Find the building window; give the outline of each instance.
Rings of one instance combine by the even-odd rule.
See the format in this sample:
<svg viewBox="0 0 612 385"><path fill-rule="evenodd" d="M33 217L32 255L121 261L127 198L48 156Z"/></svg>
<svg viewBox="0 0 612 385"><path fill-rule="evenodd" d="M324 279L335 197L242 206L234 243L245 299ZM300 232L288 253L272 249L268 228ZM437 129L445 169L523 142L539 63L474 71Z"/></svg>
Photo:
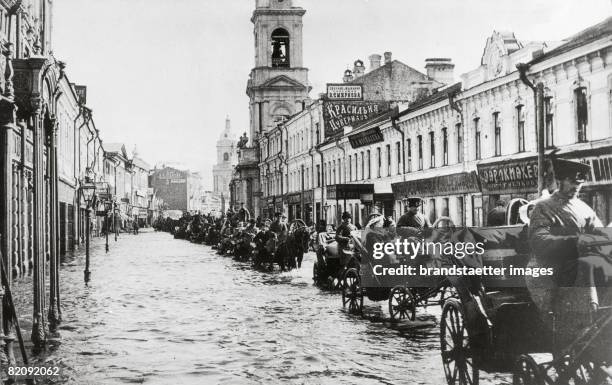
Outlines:
<svg viewBox="0 0 612 385"><path fill-rule="evenodd" d="M402 157L401 144L398 140L398 142L396 142L396 146L397 162L397 174L401 174L402 170L401 163L402 165L401 159Z"/></svg>
<svg viewBox="0 0 612 385"><path fill-rule="evenodd" d="M355 164L355 181L359 180L358 179L358 155L357 152L354 156Z"/></svg>
<svg viewBox="0 0 612 385"><path fill-rule="evenodd" d="M349 172L349 181L351 181L353 180L352 173L352 157L353 156L349 155L349 168L348 166Z"/></svg>
<svg viewBox="0 0 612 385"><path fill-rule="evenodd" d="M377 177L380 178L381 176L381 166L382 162L381 155L381 148L379 147L377 147Z"/></svg>
<svg viewBox="0 0 612 385"><path fill-rule="evenodd" d="M520 105L516 107L517 111L517 120L518 142L518 152L525 152L525 123L524 106Z"/></svg>
<svg viewBox="0 0 612 385"><path fill-rule="evenodd" d="M423 156L422 139L422 135L418 135L420 136L417 136L418 146L418 170L423 170Z"/></svg>
<svg viewBox="0 0 612 385"><path fill-rule="evenodd" d="M462 127L461 123L457 123L455 127L456 127L457 135L457 162L459 163L463 162L463 142Z"/></svg>
<svg viewBox="0 0 612 385"><path fill-rule="evenodd" d="M430 132L429 134L430 140L430 168L434 168L436 166L435 159L435 143L434 132Z"/></svg>
<svg viewBox="0 0 612 385"><path fill-rule="evenodd" d="M444 198L443 197L442 202L441 216L449 217L449 198Z"/></svg>
<svg viewBox="0 0 612 385"><path fill-rule="evenodd" d="M574 90L576 103L577 133L577 138L578 142L586 142L587 140L588 111L587 91L586 87L581 87Z"/></svg>
<svg viewBox="0 0 612 385"><path fill-rule="evenodd" d="M554 146L554 135L553 116L554 118L553 112L552 97L544 97L545 119L545 147L549 148Z"/></svg>
<svg viewBox="0 0 612 385"><path fill-rule="evenodd" d="M370 150L367 150L367 178L370 179L371 179L371 154Z"/></svg>
<svg viewBox="0 0 612 385"><path fill-rule="evenodd" d="M289 46L290 38L289 34L285 29L281 28L276 28L272 33L271 38L272 60L272 67L290 67L289 52Z"/></svg>
<svg viewBox="0 0 612 385"><path fill-rule="evenodd" d="M448 165L448 137L447 128L443 128L442 130L443 140L443 157L442 161L444 166Z"/></svg>
<svg viewBox="0 0 612 385"><path fill-rule="evenodd" d="M411 139L407 139L406 143L407 149L407 161L406 159L407 167L407 172L411 172L412 168L412 154L411 143Z"/></svg>
<svg viewBox="0 0 612 385"><path fill-rule="evenodd" d="M500 156L501 154L501 129L499 119L499 112L495 112L494 114L493 112L494 134L494 155L496 156Z"/></svg>
<svg viewBox="0 0 612 385"><path fill-rule="evenodd" d="M321 187L321 174L320 165L318 165L316 166L317 180L317 187Z"/></svg>
<svg viewBox="0 0 612 385"><path fill-rule="evenodd" d="M390 144L388 144L386 145L387 163L387 176L390 176L391 174L391 148Z"/></svg>
<svg viewBox="0 0 612 385"><path fill-rule="evenodd" d="M361 155L361 178L362 180L365 179L365 166L364 153L362 150Z"/></svg>
<svg viewBox="0 0 612 385"><path fill-rule="evenodd" d="M337 169L338 173L338 183L342 183L343 180L346 180L346 176L343 172L342 168L341 159L338 159L338 165Z"/></svg>
<svg viewBox="0 0 612 385"><path fill-rule="evenodd" d="M479 118L475 118L474 121L475 142L475 159L480 161L481 157L481 134L479 124Z"/></svg>

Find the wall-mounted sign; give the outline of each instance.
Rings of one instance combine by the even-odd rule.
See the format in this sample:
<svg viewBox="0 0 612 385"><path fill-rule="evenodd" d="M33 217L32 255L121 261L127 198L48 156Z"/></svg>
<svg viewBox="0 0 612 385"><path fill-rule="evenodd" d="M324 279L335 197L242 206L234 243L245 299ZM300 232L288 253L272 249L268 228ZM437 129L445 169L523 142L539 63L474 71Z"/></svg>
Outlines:
<svg viewBox="0 0 612 385"><path fill-rule="evenodd" d="M380 127L376 127L363 131L354 135L349 136L349 141L352 147L353 148L357 148L384 141L384 138L382 133Z"/></svg>
<svg viewBox="0 0 612 385"><path fill-rule="evenodd" d="M367 194L374 194L374 184L337 184L335 185L328 185L326 190L327 198L331 200L352 199L360 199L362 195Z"/></svg>
<svg viewBox="0 0 612 385"><path fill-rule="evenodd" d="M344 126L354 126L355 124L366 120L389 110L389 102L343 101L325 101L323 107L323 114L325 134L326 138L342 135Z"/></svg>
<svg viewBox="0 0 612 385"><path fill-rule="evenodd" d="M290 204L299 204L301 201L301 193L295 193L297 194L293 194L287 195L287 202Z"/></svg>
<svg viewBox="0 0 612 385"><path fill-rule="evenodd" d="M475 172L465 172L448 175L444 175L410 181L395 183L391 185L395 199L400 199L411 196L426 197L433 196L462 194L480 191L478 178Z"/></svg>
<svg viewBox="0 0 612 385"><path fill-rule="evenodd" d="M537 188L538 173L537 158L532 157L523 159L515 159L486 164L477 164L479 178L481 182L482 190L483 194L498 194L535 192Z"/></svg>
<svg viewBox="0 0 612 385"><path fill-rule="evenodd" d="M330 100L363 100L363 86L359 84L347 84L341 83L337 84L331 83L327 83L327 98Z"/></svg>

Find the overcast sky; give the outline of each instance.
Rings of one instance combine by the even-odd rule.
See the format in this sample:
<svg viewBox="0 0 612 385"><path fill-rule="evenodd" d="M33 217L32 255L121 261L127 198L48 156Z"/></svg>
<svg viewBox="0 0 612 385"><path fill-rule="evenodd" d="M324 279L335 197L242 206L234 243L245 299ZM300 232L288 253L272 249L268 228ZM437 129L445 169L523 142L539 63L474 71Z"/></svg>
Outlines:
<svg viewBox="0 0 612 385"><path fill-rule="evenodd" d="M151 164L166 161L179 162L203 173L206 186L212 187L211 169L216 160L215 141L223 129L226 115L230 116L234 132L241 133L248 130L248 99L245 93L247 79L254 62L252 25L250 19L256 0L62 0L54 2L53 48L56 57L67 62L67 72L71 82L88 85L88 104L94 111L94 118L105 142L122 142L130 152L136 144L141 157ZM426 57L450 57L456 65L455 78L479 65L486 38L495 30L512 30L519 40L561 40L612 15L611 0L520 0L506 1L472 0L293 0L307 10L304 20L304 66L309 68L309 79L313 86L312 98L323 92L325 83L340 81L344 70L360 57L367 66L369 54L392 51L393 57L423 72Z"/></svg>

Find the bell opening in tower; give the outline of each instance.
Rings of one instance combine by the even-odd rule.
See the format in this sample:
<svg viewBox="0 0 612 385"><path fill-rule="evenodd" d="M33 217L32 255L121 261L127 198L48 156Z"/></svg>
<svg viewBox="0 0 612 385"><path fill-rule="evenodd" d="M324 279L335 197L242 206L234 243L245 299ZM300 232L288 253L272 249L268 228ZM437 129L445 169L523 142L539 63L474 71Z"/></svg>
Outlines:
<svg viewBox="0 0 612 385"><path fill-rule="evenodd" d="M272 33L271 37L272 59L272 67L290 67L289 52L289 41L290 37L288 32L282 28L276 28Z"/></svg>

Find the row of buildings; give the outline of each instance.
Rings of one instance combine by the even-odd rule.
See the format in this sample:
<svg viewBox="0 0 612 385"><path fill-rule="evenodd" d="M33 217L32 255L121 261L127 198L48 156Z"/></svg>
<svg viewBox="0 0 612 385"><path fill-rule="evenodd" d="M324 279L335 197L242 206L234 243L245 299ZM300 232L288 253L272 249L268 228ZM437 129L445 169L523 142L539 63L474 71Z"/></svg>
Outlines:
<svg viewBox="0 0 612 385"><path fill-rule="evenodd" d="M61 307L59 301L59 262L62 255L72 250L84 240L86 232L86 217L90 216L93 231L101 231L103 226L124 225L137 220L143 224L151 219L162 203L149 186L150 166L134 153L129 155L122 144L104 143L87 102L87 87L73 83L69 76L65 64L52 54L52 0L0 0L0 44L1 50L0 75L0 168L2 175L0 186L0 262L7 273L2 285L7 288L20 276L32 277L33 285L32 298L14 298L16 302L26 301L33 304L32 340L35 345L42 346L61 320ZM0 332L0 356L11 350L16 337L13 325L13 312L2 298L4 291L0 289L0 323L4 325ZM89 205L82 192L85 184L95 184L95 197Z"/></svg>
<svg viewBox="0 0 612 385"><path fill-rule="evenodd" d="M397 218L403 213L402 201L410 195L424 198L423 210L432 222L446 215L457 225L487 225L487 212L501 201L510 212L515 199L534 199L538 195L537 127L541 129L546 152L556 151L557 156L589 163L592 167L590 178L583 188L582 198L595 209L604 222L612 222L612 17L560 42L520 41L513 33L495 31L486 41L480 63L456 82L452 60L445 58L425 59L425 74L393 58L391 53L370 56L369 68L360 60L355 61L353 69L346 70L341 82L328 85L327 93L314 100L309 99L310 86L301 56L302 20L305 10L291 5L291 1L258 0L252 18L256 45L255 63L247 85L251 116L250 142L238 151L238 162L230 185L231 204L236 207L243 203L252 212L268 218L276 211L285 211L291 219L338 221L341 211L350 211L356 223L363 223L372 210Z"/></svg>

